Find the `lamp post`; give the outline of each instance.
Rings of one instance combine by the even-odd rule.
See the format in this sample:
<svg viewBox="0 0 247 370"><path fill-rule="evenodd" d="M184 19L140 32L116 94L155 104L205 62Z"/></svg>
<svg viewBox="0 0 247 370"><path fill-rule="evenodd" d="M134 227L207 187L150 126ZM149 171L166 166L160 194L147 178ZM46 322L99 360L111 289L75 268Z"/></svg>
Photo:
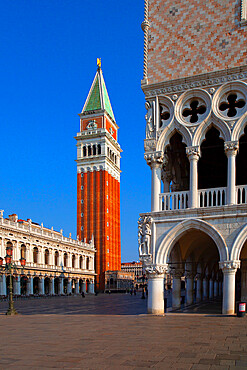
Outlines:
<svg viewBox="0 0 247 370"><path fill-rule="evenodd" d="M14 315L18 314L14 307L13 296L13 280L12 282L13 276L13 269L16 269L17 267L15 263L13 263L12 258L12 254L13 250L11 246L7 246L6 251L5 261L5 265L3 268L3 258L0 258L0 267L6 271L10 278L9 289L9 307L6 313L6 315ZM23 270L24 269L26 261L26 259L22 257L20 260L21 265Z"/></svg>

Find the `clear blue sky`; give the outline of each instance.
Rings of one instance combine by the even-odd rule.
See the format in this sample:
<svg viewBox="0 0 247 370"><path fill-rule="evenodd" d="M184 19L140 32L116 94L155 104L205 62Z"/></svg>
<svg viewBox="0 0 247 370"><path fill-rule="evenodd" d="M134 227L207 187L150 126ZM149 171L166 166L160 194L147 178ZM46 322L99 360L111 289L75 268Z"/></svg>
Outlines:
<svg viewBox="0 0 247 370"><path fill-rule="evenodd" d="M123 150L121 162L121 215L122 261L138 260L137 229L138 213L150 210L150 185L151 173L143 158L143 143L145 131L145 117L144 95L141 90L143 54L143 33L141 29L143 18L143 0L127 0L123 1L109 0L0 0L0 45L1 49L0 72L1 106L0 114L1 130L1 155L0 176L1 180L0 209L4 209L4 217L16 212L21 219L31 218L34 222L43 223L47 227L53 226L57 230L63 229L66 236L70 233L76 238L76 142L74 137L79 130L79 118L77 114L81 111L96 71L96 58L101 56L103 73L117 123L119 127L119 141Z"/></svg>

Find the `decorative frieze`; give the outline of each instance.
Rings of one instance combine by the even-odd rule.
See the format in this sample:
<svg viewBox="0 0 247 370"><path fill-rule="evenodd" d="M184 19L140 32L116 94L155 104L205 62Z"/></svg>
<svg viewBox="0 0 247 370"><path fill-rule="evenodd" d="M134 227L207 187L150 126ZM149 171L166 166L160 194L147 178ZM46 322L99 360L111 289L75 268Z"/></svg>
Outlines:
<svg viewBox="0 0 247 370"><path fill-rule="evenodd" d="M191 77L184 79L179 79L171 81L166 81L159 84L159 87L155 87L151 85L143 86L143 90L146 98L150 98L164 94L169 95L180 94L187 90L197 88L207 88L212 89L212 87L215 89L226 82L230 82L239 80L243 80L247 79L247 67L240 68L234 68L226 73L225 71L221 72L213 72L206 75L199 75ZM210 94L215 93L211 89Z"/></svg>

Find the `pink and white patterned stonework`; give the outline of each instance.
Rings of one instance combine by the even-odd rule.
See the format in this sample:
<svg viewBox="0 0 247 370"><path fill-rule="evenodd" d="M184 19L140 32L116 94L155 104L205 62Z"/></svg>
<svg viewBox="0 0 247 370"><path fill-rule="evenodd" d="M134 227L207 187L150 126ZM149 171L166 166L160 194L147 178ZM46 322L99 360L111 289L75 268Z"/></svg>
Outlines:
<svg viewBox="0 0 247 370"><path fill-rule="evenodd" d="M149 33L148 56L148 84L158 83L164 81L171 80L243 66L247 64L247 51L246 38L247 28L246 23L241 22L241 0L158 0L149 0L149 20L150 24Z"/></svg>

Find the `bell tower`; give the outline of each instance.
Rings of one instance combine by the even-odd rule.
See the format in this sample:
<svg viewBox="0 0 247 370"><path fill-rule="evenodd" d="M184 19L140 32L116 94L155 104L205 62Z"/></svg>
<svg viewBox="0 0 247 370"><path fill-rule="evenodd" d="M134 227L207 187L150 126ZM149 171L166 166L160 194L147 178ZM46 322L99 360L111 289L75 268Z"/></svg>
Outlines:
<svg viewBox="0 0 247 370"><path fill-rule="evenodd" d="M77 234L80 240L90 240L93 235L97 252L95 260L96 264L95 269L97 274L96 283L96 289L100 290L104 290L105 286L105 271L121 270L120 214L120 158L121 148L117 141L118 137L118 129L103 76L100 59L97 59L98 68L82 111L79 115L80 117L80 132L76 135L77 145Z"/></svg>

